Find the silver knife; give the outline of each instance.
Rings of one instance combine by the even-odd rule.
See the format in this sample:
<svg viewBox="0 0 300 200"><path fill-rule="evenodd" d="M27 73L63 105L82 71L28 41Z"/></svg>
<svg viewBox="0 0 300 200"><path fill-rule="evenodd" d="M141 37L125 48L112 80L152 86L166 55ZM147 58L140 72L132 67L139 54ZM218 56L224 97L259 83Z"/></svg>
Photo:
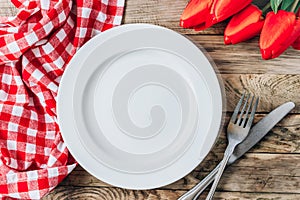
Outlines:
<svg viewBox="0 0 300 200"><path fill-rule="evenodd" d="M237 146L229 160L228 165L234 162L243 155L257 143L275 126L278 122L292 110L296 105L292 102L287 102L278 107L272 111L252 127L248 136L244 141ZM220 164L216 168L199 183L186 193L177 200L197 200L199 195L200 195L213 180L218 171Z"/></svg>

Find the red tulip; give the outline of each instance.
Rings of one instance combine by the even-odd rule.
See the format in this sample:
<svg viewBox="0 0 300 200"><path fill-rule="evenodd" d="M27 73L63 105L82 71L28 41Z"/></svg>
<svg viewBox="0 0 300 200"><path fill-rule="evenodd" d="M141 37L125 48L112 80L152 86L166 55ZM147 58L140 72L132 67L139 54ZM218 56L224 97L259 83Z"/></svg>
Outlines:
<svg viewBox="0 0 300 200"><path fill-rule="evenodd" d="M191 0L187 5L182 14L180 20L180 26L181 26L185 28L190 28L196 26L205 22L206 18L209 14L211 6L213 2L213 0Z"/></svg>
<svg viewBox="0 0 300 200"><path fill-rule="evenodd" d="M238 12L251 3L251 0L191 0L186 7L181 16L180 22L180 26L187 28L195 28L195 30L202 30L211 26L226 19L234 14Z"/></svg>
<svg viewBox="0 0 300 200"><path fill-rule="evenodd" d="M233 16L231 20L229 22L224 32L224 43L227 44L235 44L244 41L253 37L259 34L263 26L264 22L264 20L262 16L262 11L256 6L252 4L250 4L245 8L241 11Z"/></svg>
<svg viewBox="0 0 300 200"><path fill-rule="evenodd" d="M260 38L260 48L263 59L269 59L278 57L282 53L295 41L300 34L300 21L296 19L295 13L283 10L279 10L276 14L274 12L270 12L267 14Z"/></svg>
<svg viewBox="0 0 300 200"><path fill-rule="evenodd" d="M224 20L233 15L237 13L247 6L253 1L251 0L215 0L212 6L211 11L212 18L213 24Z"/></svg>

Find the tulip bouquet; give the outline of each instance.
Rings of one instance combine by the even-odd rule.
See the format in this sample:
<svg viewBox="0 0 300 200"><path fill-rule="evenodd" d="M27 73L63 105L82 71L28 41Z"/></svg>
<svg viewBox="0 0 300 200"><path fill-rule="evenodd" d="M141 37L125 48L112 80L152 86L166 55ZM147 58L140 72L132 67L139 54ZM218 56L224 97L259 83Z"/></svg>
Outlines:
<svg viewBox="0 0 300 200"><path fill-rule="evenodd" d="M190 0L183 12L180 19L180 25L184 28L192 28L198 31L203 30L211 26L228 18L231 18L226 27L224 33L224 44L235 44L249 39L260 34L259 45L261 53L263 59L270 59L278 57L282 53L290 46L296 49L300 50L300 13L299 9L300 5L300 0L268 0L264 6L256 5L250 0Z"/></svg>

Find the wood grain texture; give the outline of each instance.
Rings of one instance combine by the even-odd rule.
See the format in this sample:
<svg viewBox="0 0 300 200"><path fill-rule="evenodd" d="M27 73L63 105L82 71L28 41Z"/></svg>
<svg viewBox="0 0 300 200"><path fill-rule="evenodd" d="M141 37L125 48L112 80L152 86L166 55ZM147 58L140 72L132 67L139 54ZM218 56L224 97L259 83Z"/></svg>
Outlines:
<svg viewBox="0 0 300 200"><path fill-rule="evenodd" d="M12 1L6 0L0 0L0 16L4 16L8 17L9 16L13 16L17 13L17 9L15 8L11 2Z"/></svg>
<svg viewBox="0 0 300 200"><path fill-rule="evenodd" d="M246 155L245 157L236 163L229 167L223 175L220 183L218 186L219 191L253 192L282 193L296 193L300 194L299 185L300 178L299 165L299 155L285 155L283 156L279 154L255 154L251 153ZM198 176L201 180L203 176L200 171ZM288 161L289 165L286 165Z"/></svg>
<svg viewBox="0 0 300 200"><path fill-rule="evenodd" d="M105 187L100 188L98 187L87 187L83 188L79 187L73 187L67 186L69 187L60 186L54 191L50 193L47 197L43 198L44 200L57 199L63 200L66 199L95 199L99 200L101 199L105 200L118 199L122 200L145 199L175 199L181 195L182 195L183 191L174 191L154 190L143 191L125 190L124 189L109 187L111 188Z"/></svg>
<svg viewBox="0 0 300 200"><path fill-rule="evenodd" d="M61 187L61 186L42 199L44 200L57 199L61 200L72 199L77 200L75 199L104 200L111 200L115 199L122 200L148 199L150 200L159 199L175 199L182 195L185 191L176 191L168 190L170 191L160 190L148 190L142 191L126 190L118 188L108 187L101 188L97 187L71 187L73 186Z"/></svg>
<svg viewBox="0 0 300 200"><path fill-rule="evenodd" d="M226 74L236 73L243 74L300 74L300 51L292 48L287 49L281 56L275 59L267 60L262 60L258 43L259 38L256 37L248 41L244 42L234 45L224 45L223 39L223 35L189 35L188 37L197 44L202 46L207 53L213 60L219 73Z"/></svg>
<svg viewBox="0 0 300 200"><path fill-rule="evenodd" d="M176 190L178 191L170 190L159 190L131 191L121 189L117 188L107 187L102 188L96 187L71 187L73 186L63 187L59 186L57 189L50 193L47 197L43 198L43 200L55 200L53 199L66 200L72 199L76 200L80 199L99 200L110 200L114 199L123 200L134 200L138 199L149 200L174 200L181 196L186 190ZM300 196L299 194L293 194L271 193L255 193L233 192L216 192L214 199L219 200L223 199L230 200L247 200L251 199L260 200L299 200Z"/></svg>
<svg viewBox="0 0 300 200"><path fill-rule="evenodd" d="M249 152L258 153L278 153L282 154L287 153L300 153L300 115L296 114L291 114L286 117L273 128L259 143L255 145L255 147L249 150ZM218 153L224 152L227 143L226 142L226 126L230 118L230 114L227 114L225 118L225 122L218 140L215 146L211 152ZM255 117L254 123L256 123L267 114L256 114Z"/></svg>
<svg viewBox="0 0 300 200"><path fill-rule="evenodd" d="M300 154L285 154L283 157L282 154L252 153L247 153L244 157L226 169L224 174L218 187L219 191L261 192L300 193L299 186L300 178ZM219 155L210 156L203 161L195 170L185 177L174 183L161 188L159 189L176 190L187 190L191 188L207 175L217 164L221 159L222 154L217 154ZM87 187L91 186L96 187L109 187L109 185L93 177L81 167L77 167L70 176L65 179L60 185L63 186L74 186Z"/></svg>
<svg viewBox="0 0 300 200"><path fill-rule="evenodd" d="M226 110L232 112L234 109L236 104L240 98L244 91L248 91L261 98L258 107L258 112L269 112L281 104L289 101L293 101L296 105L295 109L293 109L292 113L299 113L300 109L300 93L298 92L300 87L300 74L289 75L267 74L221 74L222 79L225 89L227 106Z"/></svg>
<svg viewBox="0 0 300 200"><path fill-rule="evenodd" d="M215 200L258 200L298 200L300 197L300 195L298 194L290 194L272 193L256 193L228 192L221 192L223 193L217 192L214 197ZM202 199L204 200L207 193L204 193L204 195L200 196L199 200Z"/></svg>

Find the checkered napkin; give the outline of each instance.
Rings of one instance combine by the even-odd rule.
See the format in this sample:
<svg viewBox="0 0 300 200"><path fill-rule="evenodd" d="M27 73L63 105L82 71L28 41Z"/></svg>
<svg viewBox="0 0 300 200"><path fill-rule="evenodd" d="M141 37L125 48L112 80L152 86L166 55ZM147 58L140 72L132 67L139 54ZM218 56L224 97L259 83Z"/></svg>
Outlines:
<svg viewBox="0 0 300 200"><path fill-rule="evenodd" d="M56 99L60 80L65 68L74 54L85 42L98 33L121 23L124 0L12 0L12 3L20 10L15 17L0 17L0 152L0 197L4 199L10 198L31 199L39 199L60 183L76 166L76 162L71 156L62 139L57 121L56 108Z"/></svg>

